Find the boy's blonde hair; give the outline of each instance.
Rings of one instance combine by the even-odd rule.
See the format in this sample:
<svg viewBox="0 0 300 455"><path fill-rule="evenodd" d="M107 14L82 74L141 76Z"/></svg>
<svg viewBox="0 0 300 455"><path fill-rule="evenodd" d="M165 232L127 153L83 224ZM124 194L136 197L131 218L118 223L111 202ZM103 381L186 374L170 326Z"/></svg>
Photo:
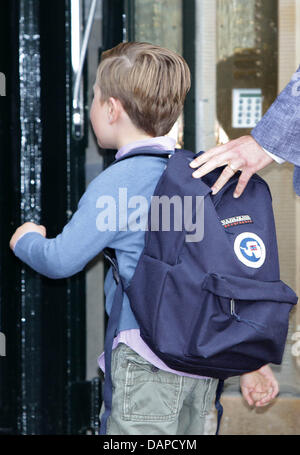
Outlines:
<svg viewBox="0 0 300 455"><path fill-rule="evenodd" d="M189 67L183 58L178 54L168 49L150 43L140 42L124 42L107 51L103 52L97 72L96 83L101 91L101 103L105 102L111 97L118 98L134 125L152 136L163 136L169 132L181 113L186 95L190 88L191 80Z"/></svg>

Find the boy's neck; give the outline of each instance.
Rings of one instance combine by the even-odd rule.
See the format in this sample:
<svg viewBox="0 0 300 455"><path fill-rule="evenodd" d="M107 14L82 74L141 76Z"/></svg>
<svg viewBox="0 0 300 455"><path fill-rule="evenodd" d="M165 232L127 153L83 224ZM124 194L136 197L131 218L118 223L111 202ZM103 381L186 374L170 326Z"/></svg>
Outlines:
<svg viewBox="0 0 300 455"><path fill-rule="evenodd" d="M146 134L141 134L137 133L137 134L128 135L125 137L120 137L116 144L117 145L117 149L119 150L123 147L134 142L139 141L145 141L153 138L155 136L151 136Z"/></svg>

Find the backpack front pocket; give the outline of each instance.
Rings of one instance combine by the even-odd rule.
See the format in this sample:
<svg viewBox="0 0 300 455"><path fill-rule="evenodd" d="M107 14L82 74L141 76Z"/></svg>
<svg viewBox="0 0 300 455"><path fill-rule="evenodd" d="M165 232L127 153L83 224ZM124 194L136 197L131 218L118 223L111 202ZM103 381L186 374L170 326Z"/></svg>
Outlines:
<svg viewBox="0 0 300 455"><path fill-rule="evenodd" d="M238 368L246 367L254 360L267 363L277 363L281 362L288 326L289 313L293 305L297 302L297 298L293 291L281 281L267 282L227 275L212 273L205 276L202 286L203 292L198 314L194 316L195 320L192 331L191 337L186 346L185 355L188 357L212 359L228 365L228 361ZM203 321L207 322L203 328Z"/></svg>

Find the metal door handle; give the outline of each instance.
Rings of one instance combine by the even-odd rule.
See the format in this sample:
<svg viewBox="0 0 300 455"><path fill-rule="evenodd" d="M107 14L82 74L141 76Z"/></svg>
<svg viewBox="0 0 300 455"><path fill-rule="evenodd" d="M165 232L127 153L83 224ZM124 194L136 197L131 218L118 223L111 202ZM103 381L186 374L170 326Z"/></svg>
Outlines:
<svg viewBox="0 0 300 455"><path fill-rule="evenodd" d="M72 0L71 5L71 10L72 24L71 28L72 42L72 58L78 60L78 67L76 67L74 89L73 89L72 112L72 131L75 139L80 140L84 134L84 115L83 94L80 89L83 68L86 55L87 47L97 4L97 0L92 0L85 29L81 49L80 46L80 39L77 38L80 36L80 21L78 19L80 8L80 0ZM74 65L73 70L74 72Z"/></svg>

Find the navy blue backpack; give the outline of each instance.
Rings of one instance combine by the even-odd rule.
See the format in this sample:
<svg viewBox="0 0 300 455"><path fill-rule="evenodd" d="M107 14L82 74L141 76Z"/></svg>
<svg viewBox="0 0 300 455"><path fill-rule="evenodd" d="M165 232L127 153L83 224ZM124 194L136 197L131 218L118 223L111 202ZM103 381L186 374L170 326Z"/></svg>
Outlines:
<svg viewBox="0 0 300 455"><path fill-rule="evenodd" d="M297 301L297 297L293 290L280 280L277 244L271 194L265 181L256 174L252 176L242 195L236 199L232 197L240 172L236 173L214 197L210 189L224 168L219 168L200 179L194 179L189 164L195 157L193 152L178 149L166 162L166 167L156 187L154 196L171 198L175 196L192 198L193 218L194 223L197 216L196 210L200 210L204 227L203 238L199 241L187 241L188 230L175 228L175 215L170 211L170 230L164 231L160 219L153 230L152 203L148 218L148 229L145 233L145 245L129 285L125 289L118 271L117 262L112 252L107 249L103 252L112 265L115 279L118 284L108 324L105 343L105 376L104 393L105 411L101 423L101 434L106 434L106 422L111 410L111 380L110 369L112 342L117 329L124 291L128 295L132 310L139 324L141 337L150 348L166 365L175 370L220 379L215 401L218 413L217 434L223 409L219 402L224 380L229 377L236 376L255 370L268 363L281 364L286 340L290 310ZM113 163L141 154L151 155L151 150L136 149ZM203 196L202 203L197 205L196 196ZM155 156L168 156L168 151Z"/></svg>

